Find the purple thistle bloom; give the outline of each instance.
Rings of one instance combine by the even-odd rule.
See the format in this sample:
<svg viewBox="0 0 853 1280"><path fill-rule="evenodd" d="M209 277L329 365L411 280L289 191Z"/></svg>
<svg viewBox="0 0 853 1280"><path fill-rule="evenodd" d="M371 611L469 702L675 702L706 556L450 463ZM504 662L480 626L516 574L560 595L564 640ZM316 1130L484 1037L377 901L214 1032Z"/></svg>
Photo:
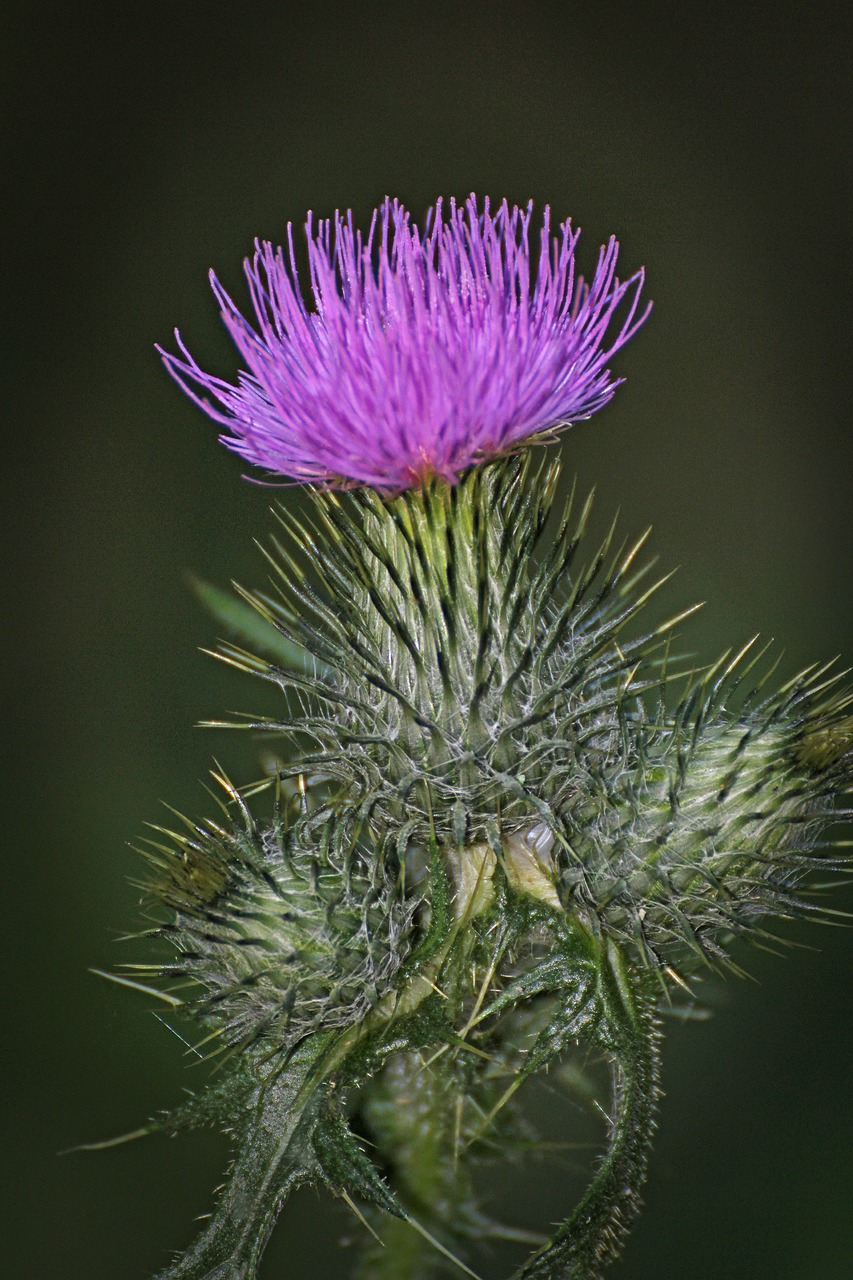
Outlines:
<svg viewBox="0 0 853 1280"><path fill-rule="evenodd" d="M394 491L420 484L433 475L452 483L473 464L510 450L526 438L589 416L609 400L621 379L612 380L607 363L645 320L650 306L638 313L643 270L621 284L615 275L618 245L613 237L601 250L591 285L575 274L574 253L579 234L567 220L552 237L547 207L540 232L538 261L532 265L529 238L532 204L523 211L504 202L492 217L487 198L481 215L473 195L462 209L453 200L445 222L441 199L429 213L422 234L398 202L387 199L374 214L366 240L352 225L351 215L320 222L315 236L310 213L306 226L314 310L306 309L294 259L292 224L288 224L287 251L257 241L254 259L244 263L257 327L246 321L212 272L211 281L225 324L246 365L235 386L202 370L177 334L181 357L160 351L171 374L212 419L227 428L221 440L249 462L279 475L326 485L359 484ZM623 317L612 338L606 336L623 301Z"/></svg>

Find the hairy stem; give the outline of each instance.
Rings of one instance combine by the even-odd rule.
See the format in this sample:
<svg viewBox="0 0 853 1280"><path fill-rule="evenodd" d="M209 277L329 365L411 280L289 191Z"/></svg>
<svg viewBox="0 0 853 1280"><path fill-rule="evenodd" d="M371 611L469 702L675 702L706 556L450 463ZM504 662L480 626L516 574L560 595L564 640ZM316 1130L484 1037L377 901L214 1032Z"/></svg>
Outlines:
<svg viewBox="0 0 853 1280"><path fill-rule="evenodd" d="M630 973L616 947L606 947L599 979L599 996L603 1015L596 1037L613 1059L614 1091L609 1144L596 1174L573 1213L545 1246L531 1257L515 1275L516 1280L597 1280L606 1265L618 1254L622 1241L640 1209L640 1188L644 1183L659 1094L659 1033L655 1011L656 1001L645 980Z"/></svg>
<svg viewBox="0 0 853 1280"><path fill-rule="evenodd" d="M319 1047L317 1041L307 1041L293 1055L285 1071L271 1076L259 1087L252 1117L242 1132L229 1179L206 1229L180 1259L158 1275L157 1280L255 1280L259 1261L282 1204L289 1192L314 1172L305 1162L305 1154L310 1148L310 1133L327 1092L321 1084L313 1088L309 1082Z"/></svg>

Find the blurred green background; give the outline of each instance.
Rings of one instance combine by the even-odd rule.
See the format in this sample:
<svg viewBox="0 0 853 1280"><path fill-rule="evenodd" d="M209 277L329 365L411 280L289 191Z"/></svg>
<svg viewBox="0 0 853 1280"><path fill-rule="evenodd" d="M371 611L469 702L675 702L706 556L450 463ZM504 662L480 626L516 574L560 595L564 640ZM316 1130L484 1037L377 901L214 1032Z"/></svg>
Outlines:
<svg viewBox="0 0 853 1280"><path fill-rule="evenodd" d="M70 1280L142 1280L187 1241L221 1174L225 1147L215 1138L154 1139L102 1154L56 1157L58 1148L128 1130L195 1082L179 1044L136 997L89 975L128 956L114 938L137 922L129 845L169 802L193 814L207 811L201 783L214 753L240 781L254 776L255 744L192 726L227 709L262 705L262 694L197 652L217 631L189 593L186 574L258 584L265 573L252 539L268 532L271 491L246 483L212 427L164 377L152 348L178 323L203 365L234 370L204 275L212 264L240 298L240 262L255 236L280 238L287 220L350 206L360 219L388 192L420 214L439 193L533 199L585 228L580 261L591 267L599 242L617 232L626 273L645 263L655 314L617 363L629 380L599 417L564 437L563 456L583 488L596 484L601 521L619 507L627 534L651 524L663 565L681 567L669 603L709 602L683 641L704 658L760 629L785 647L784 670L838 653L852 660L851 566L849 34L841 6L706 6L701 20L675 5L504 4L33 4L7 11L2 42L11 321L4 376L9 492L3 507L10 633L5 873L4 1133L10 1171L2 1275ZM614 1277L776 1280L848 1280L853 1273L850 932L814 927L784 930L806 948L783 960L756 951L747 958L756 982L732 982L714 993L710 1022L671 1028L665 1055L665 1098L645 1214ZM349 1222L310 1192L285 1214L264 1264L268 1280L339 1276ZM560 1185L533 1166L510 1176L519 1217L532 1224L559 1212Z"/></svg>

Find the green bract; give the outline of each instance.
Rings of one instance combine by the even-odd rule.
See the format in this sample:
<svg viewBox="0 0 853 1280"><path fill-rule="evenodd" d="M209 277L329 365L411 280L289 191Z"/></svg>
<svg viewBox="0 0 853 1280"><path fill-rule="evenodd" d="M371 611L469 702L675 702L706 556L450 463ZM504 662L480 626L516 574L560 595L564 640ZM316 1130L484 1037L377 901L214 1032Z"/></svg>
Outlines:
<svg viewBox="0 0 853 1280"><path fill-rule="evenodd" d="M668 660L670 631L691 609L645 634L627 629L661 582L645 587L635 561L645 539L614 551L611 534L586 566L572 571L592 503L554 511L559 464L537 467L529 454L473 470L457 487L438 485L385 500L367 490L350 498L315 492L313 518L300 525L281 511L289 539L270 554L277 591L247 596L287 640L309 655L307 675L224 648L223 657L294 695L287 717L251 723L286 739L293 760L282 776L310 775L335 797L337 826L369 824L374 860L401 866L407 850L434 841L443 849L487 842L507 867L507 838L514 839L507 870L533 892L637 950L643 963L723 959L725 935L751 930L763 916L808 910L793 894L847 775L853 726L846 698L828 667L811 669L772 694L749 644L680 686ZM322 587L310 585L302 565L310 563Z"/></svg>

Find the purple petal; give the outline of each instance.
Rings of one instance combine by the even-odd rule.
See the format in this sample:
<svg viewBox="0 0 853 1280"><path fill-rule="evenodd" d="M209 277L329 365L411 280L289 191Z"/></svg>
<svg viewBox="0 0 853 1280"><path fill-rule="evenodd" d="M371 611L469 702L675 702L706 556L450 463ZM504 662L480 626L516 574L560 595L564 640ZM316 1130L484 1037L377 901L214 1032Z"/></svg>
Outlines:
<svg viewBox="0 0 853 1280"><path fill-rule="evenodd" d="M211 282L226 326L245 364L235 386L201 370L178 335L179 356L160 351L170 373L213 420L226 428L222 441L249 462L273 474L328 485L363 484L390 491L412 487L435 475L452 483L471 465L511 449L528 436L588 417L610 399L619 381L611 377L609 361L644 322L651 305L639 310L643 271L621 284L615 274L618 245L613 238L602 249L589 286L575 272L574 255L578 234L567 220L553 236L545 209L535 266L531 261L529 235L532 211L502 204L493 216L487 199L481 214L472 195L463 208L437 201L421 234L399 202L387 199L374 215L366 238L352 226L351 215L306 224L313 310L306 307L296 270L291 225L287 232L287 251L262 242L245 266L254 319L247 321L212 273Z"/></svg>

